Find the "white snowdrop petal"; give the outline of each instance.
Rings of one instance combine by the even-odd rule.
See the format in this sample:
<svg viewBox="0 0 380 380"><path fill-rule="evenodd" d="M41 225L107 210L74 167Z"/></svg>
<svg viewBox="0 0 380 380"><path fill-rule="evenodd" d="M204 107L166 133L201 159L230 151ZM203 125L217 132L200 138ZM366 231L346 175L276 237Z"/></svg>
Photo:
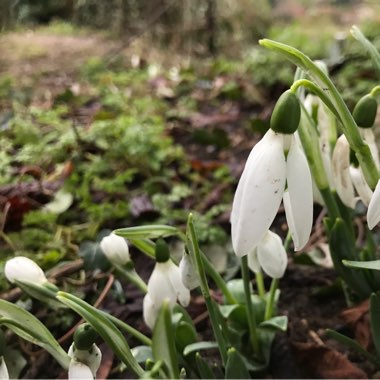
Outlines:
<svg viewBox="0 0 380 380"><path fill-rule="evenodd" d="M258 273L261 271L261 267L257 256L257 248L256 246L247 256L248 266L254 273Z"/></svg>
<svg viewBox="0 0 380 380"><path fill-rule="evenodd" d="M167 299L172 307L176 302L177 296L174 290L169 277L170 265L171 261L169 259L167 262L161 263L157 262L151 275L148 282L148 294L158 309L166 298Z"/></svg>
<svg viewBox="0 0 380 380"><path fill-rule="evenodd" d="M42 269L32 260L26 257L21 256L17 256L7 261L4 268L4 273L7 279L12 283L17 280L30 282L41 285L47 282L47 279Z"/></svg>
<svg viewBox="0 0 380 380"><path fill-rule="evenodd" d="M286 252L284 248L280 237L276 234L268 230L263 239L257 248L257 257L264 272L273 278L280 278L284 275L287 265L288 260Z"/></svg>
<svg viewBox="0 0 380 380"><path fill-rule="evenodd" d="M241 257L249 253L260 241L272 223L277 213L281 200L285 185L285 178L286 168L285 157L283 151L283 136L275 133L269 130L265 135L260 143L254 147L248 159L234 198L231 216L231 234L233 247L236 255Z"/></svg>
<svg viewBox="0 0 380 380"><path fill-rule="evenodd" d="M332 160L332 169L334 180L334 185L339 196L343 203L348 207L354 209L356 202L354 187L352 181L350 173L350 147L348 142L345 136L341 135L337 140L333 153Z"/></svg>
<svg viewBox="0 0 380 380"><path fill-rule="evenodd" d="M68 375L68 379L70 380L79 379L83 379L91 380L95 379L90 368L86 365L74 359L72 359L69 366Z"/></svg>
<svg viewBox="0 0 380 380"><path fill-rule="evenodd" d="M166 263L168 263L168 276L172 286L174 292L176 296L181 305L185 307L189 305L190 301L190 289L186 288L182 281L180 269L170 260Z"/></svg>
<svg viewBox="0 0 380 380"><path fill-rule="evenodd" d="M181 279L183 284L187 289L192 290L199 286L199 279L197 273L191 260L191 258L189 254L184 253L181 260L179 264L180 273L181 275Z"/></svg>
<svg viewBox="0 0 380 380"><path fill-rule="evenodd" d="M4 357L0 357L0 379L3 380L7 380L9 379L9 375L7 367L5 362Z"/></svg>
<svg viewBox="0 0 380 380"><path fill-rule="evenodd" d="M380 179L377 184L367 210L367 221L369 229L372 230L380 221Z"/></svg>
<svg viewBox="0 0 380 380"><path fill-rule="evenodd" d="M368 207L368 206L371 201L373 193L369 186L368 185L360 168L356 168L352 166L349 168L351 179L358 194L362 202Z"/></svg>
<svg viewBox="0 0 380 380"><path fill-rule="evenodd" d="M307 243L309 239L312 227L313 219L313 203L312 180L310 170L304 153L299 145L293 141L288 154L287 159L286 171L287 177L288 195L284 196L284 203L286 216L296 250L302 249Z"/></svg>
<svg viewBox="0 0 380 380"><path fill-rule="evenodd" d="M113 233L103 238L100 243L100 246L105 255L111 263L114 263L119 265L123 265L130 261L130 257L128 243L124 238Z"/></svg>
<svg viewBox="0 0 380 380"><path fill-rule="evenodd" d="M143 302L143 318L146 325L152 330L153 330L157 316L158 316L158 309L157 309L149 295L150 294L146 294L144 297Z"/></svg>

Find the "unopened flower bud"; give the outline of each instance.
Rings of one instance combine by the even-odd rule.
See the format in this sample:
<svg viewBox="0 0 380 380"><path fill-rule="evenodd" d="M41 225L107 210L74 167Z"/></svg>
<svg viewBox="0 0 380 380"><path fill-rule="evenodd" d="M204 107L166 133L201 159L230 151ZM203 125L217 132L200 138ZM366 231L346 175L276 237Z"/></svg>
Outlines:
<svg viewBox="0 0 380 380"><path fill-rule="evenodd" d="M182 282L185 287L190 290L192 290L199 286L199 279L189 254L184 253L184 254L179 264L179 266Z"/></svg>
<svg viewBox="0 0 380 380"><path fill-rule="evenodd" d="M377 102L375 97L369 94L361 98L356 105L353 111L353 117L357 125L362 128L371 128L374 124L376 118L377 110Z"/></svg>
<svg viewBox="0 0 380 380"><path fill-rule="evenodd" d="M103 252L109 261L114 264L123 265L130 261L130 257L128 243L124 238L113 233L103 238L100 243L100 246Z"/></svg>
<svg viewBox="0 0 380 380"><path fill-rule="evenodd" d="M275 132L285 134L293 134L297 129L300 121L301 111L299 100L296 94L291 91L292 90L287 90L281 95L276 104L273 111L270 122L270 128Z"/></svg>
<svg viewBox="0 0 380 380"><path fill-rule="evenodd" d="M5 265L4 272L7 279L12 283L16 281L21 281L30 282L41 285L46 283L48 281L42 269L32 260L26 257L19 256L14 258L7 261Z"/></svg>

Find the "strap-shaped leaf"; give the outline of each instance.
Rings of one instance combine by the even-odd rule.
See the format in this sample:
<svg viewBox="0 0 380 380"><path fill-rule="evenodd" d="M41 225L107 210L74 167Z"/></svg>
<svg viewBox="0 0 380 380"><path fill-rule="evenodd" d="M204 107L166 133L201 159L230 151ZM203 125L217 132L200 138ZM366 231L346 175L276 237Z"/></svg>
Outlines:
<svg viewBox="0 0 380 380"><path fill-rule="evenodd" d="M43 348L51 354L60 364L63 368L68 369L70 358L47 328L34 315L22 308L14 304L4 300L0 300L0 324L4 324L18 335L27 340Z"/></svg>
<svg viewBox="0 0 380 380"><path fill-rule="evenodd" d="M227 358L225 378L228 379L249 379L250 375L246 367L245 361L239 352L234 348L230 348L227 354Z"/></svg>
<svg viewBox="0 0 380 380"><path fill-rule="evenodd" d="M203 342L199 342L191 344L186 347L183 352L184 356L186 356L193 352L210 349L218 348L218 346L217 342L211 341L201 341Z"/></svg>
<svg viewBox="0 0 380 380"><path fill-rule="evenodd" d="M343 264L348 267L352 268L365 269L376 270L380 270L380 260L362 261L358 261L342 260Z"/></svg>
<svg viewBox="0 0 380 380"><path fill-rule="evenodd" d="M177 357L173 332L172 333L171 312L168 302L164 302L162 305L154 327L152 341L152 350L155 361L161 360L165 362L169 373L169 377L172 378L179 379L179 367Z"/></svg>
<svg viewBox="0 0 380 380"><path fill-rule="evenodd" d="M88 322L97 332L123 363L125 363L137 376L141 377L144 373L144 371L133 356L126 340L122 334L106 315L84 301L69 293L59 292L58 293L56 298L73 310Z"/></svg>
<svg viewBox="0 0 380 380"><path fill-rule="evenodd" d="M274 330L285 332L287 330L288 320L287 316L277 316L268 320L261 323L260 322L260 327L264 328L268 328Z"/></svg>
<svg viewBox="0 0 380 380"><path fill-rule="evenodd" d="M378 77L380 80L380 55L375 46L365 37L361 31L357 26L353 26L351 29L351 33L354 38L360 43L369 54L371 58L374 65L374 67L377 72Z"/></svg>
<svg viewBox="0 0 380 380"><path fill-rule="evenodd" d="M114 232L115 234L123 237L129 239L153 239L161 237L166 237L176 235L179 233L179 230L175 227L167 225L147 225L143 226L140 226L124 228L116 229Z"/></svg>
<svg viewBox="0 0 380 380"><path fill-rule="evenodd" d="M199 353L196 353L195 359L196 361L196 365L201 379L215 379L215 376L212 370L208 364L201 356Z"/></svg>

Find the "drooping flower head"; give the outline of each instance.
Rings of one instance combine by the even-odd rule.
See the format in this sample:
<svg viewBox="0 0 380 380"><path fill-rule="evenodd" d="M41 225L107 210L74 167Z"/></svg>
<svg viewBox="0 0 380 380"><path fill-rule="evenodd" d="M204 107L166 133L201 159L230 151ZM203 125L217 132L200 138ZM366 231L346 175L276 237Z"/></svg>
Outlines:
<svg viewBox="0 0 380 380"><path fill-rule="evenodd" d="M68 375L68 380L81 379L86 379L90 380L96 378L96 374L100 365L102 356L100 349L96 346L95 341L97 335L94 329L87 322L78 327L74 334L74 342L70 347L68 353L71 359L69 366Z"/></svg>
<svg viewBox="0 0 380 380"><path fill-rule="evenodd" d="M153 329L158 313L163 302L167 300L172 309L178 300L182 306L187 306L190 301L190 291L185 286L182 281L180 268L171 261L168 247L164 240L160 239L156 243L155 255L156 257L156 263L148 282L148 290L143 301L143 315L145 323L152 329Z"/></svg>
<svg viewBox="0 0 380 380"><path fill-rule="evenodd" d="M102 239L100 243L100 247L107 258L111 263L119 265L124 265L130 261L130 257L128 243L124 238L113 233L112 233Z"/></svg>
<svg viewBox="0 0 380 380"><path fill-rule="evenodd" d="M312 182L310 172L304 152L294 134L298 127L300 119L300 105L297 96L289 90L284 93L279 99L272 114L271 127L260 142L255 145L248 158L234 197L231 214L231 231L233 248L237 256L243 256L249 254L262 240L272 224L282 200L285 207L286 217L296 250L302 249L306 244L309 238L312 226L313 204Z"/></svg>
<svg viewBox="0 0 380 380"><path fill-rule="evenodd" d="M26 257L22 256L17 256L7 261L4 268L4 273L7 279L12 283L16 281L23 281L30 282L35 284L42 285L48 282L48 281L42 269L32 260Z"/></svg>

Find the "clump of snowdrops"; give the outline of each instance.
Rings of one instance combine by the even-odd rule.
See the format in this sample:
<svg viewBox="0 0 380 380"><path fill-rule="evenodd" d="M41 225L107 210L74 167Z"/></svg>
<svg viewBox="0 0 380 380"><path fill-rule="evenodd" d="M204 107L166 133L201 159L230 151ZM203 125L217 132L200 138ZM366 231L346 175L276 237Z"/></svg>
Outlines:
<svg viewBox="0 0 380 380"><path fill-rule="evenodd" d="M133 283L143 294L143 320L152 333L145 335L120 319L92 306L73 294L60 291L34 262L24 257L16 257L6 262L5 276L30 296L46 303L48 307L70 308L86 321L75 332L72 344L67 353L40 321L20 306L0 299L0 324L17 335L46 349L68 373L69 378L94 378L101 362L101 353L96 343L102 340L110 347L125 368L139 378L248 378L263 375L269 363L271 346L276 332L286 331L287 317L277 315L276 305L279 297L279 281L286 271L288 250L301 251L307 244L313 227L313 205L316 201L326 208L325 228L329 244L329 251L336 270L343 282L347 297L352 302L371 297L371 321L376 354L367 352L351 339L332 331L327 332L333 337L357 349L376 365L380 364L380 322L375 317L380 311L380 300L376 292L380 289L379 264L372 232L380 221L380 174L379 155L373 132L377 110L377 97L380 87L375 85L357 103L351 113L330 78L323 62L314 62L295 48L269 40L260 40L261 45L282 55L297 66L294 83L278 100L272 114L270 128L250 153L236 190L231 212L231 235L233 249L241 264L241 277L226 282L216 270L200 247L197 239L196 222L190 213L185 231L166 225L151 225L117 229L101 241L100 247L118 275ZM191 301L191 295L200 292L203 296L214 338L203 341L186 309ZM129 254L130 244L156 263L147 283L138 275ZM353 220L358 204L366 206L368 227L365 243L358 247ZM285 240L270 230L282 201L285 209L289 233ZM373 58L376 69L380 74L380 55L355 26L351 32ZM17 377L17 373L9 374L7 369L6 340L0 335L0 378ZM169 249L169 239L179 239L184 245L182 259L177 263ZM223 298L217 302L209 285L210 278ZM131 348L124 333L141 343ZM264 275L272 279L269 289L264 288ZM250 280L255 276L255 288Z"/></svg>

